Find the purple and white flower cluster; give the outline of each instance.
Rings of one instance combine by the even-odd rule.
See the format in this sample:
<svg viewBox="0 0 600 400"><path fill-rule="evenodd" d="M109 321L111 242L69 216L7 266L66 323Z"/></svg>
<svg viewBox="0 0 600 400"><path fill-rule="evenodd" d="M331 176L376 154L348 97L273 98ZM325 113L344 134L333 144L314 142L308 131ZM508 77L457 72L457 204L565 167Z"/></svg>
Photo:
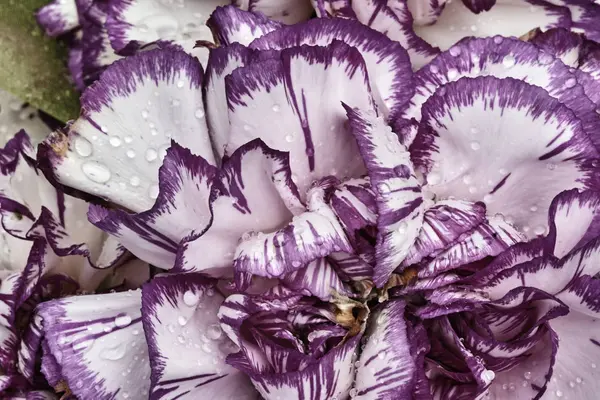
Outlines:
<svg viewBox="0 0 600 400"><path fill-rule="evenodd" d="M238 1L233 5L207 0L56 0L37 15L53 35L71 31L79 52L78 67L102 66L100 76L84 75L81 114L35 147L22 130L0 150L1 263L0 280L0 394L6 398L45 399L392 399L404 400L543 399L596 400L600 387L600 44L600 6L588 0L392 0Z"/></svg>

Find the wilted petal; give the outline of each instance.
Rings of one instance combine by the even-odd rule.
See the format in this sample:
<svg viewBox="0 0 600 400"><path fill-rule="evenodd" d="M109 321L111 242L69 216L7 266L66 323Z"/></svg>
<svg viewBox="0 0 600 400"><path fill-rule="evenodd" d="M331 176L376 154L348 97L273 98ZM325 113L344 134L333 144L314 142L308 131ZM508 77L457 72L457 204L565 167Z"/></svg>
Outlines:
<svg viewBox="0 0 600 400"><path fill-rule="evenodd" d="M360 357L354 386L357 391L355 399L410 398L415 382L416 368L415 361L411 353L411 339L408 335L404 313L405 303L400 300L393 300L383 304L370 316L365 335L365 344Z"/></svg>
<svg viewBox="0 0 600 400"><path fill-rule="evenodd" d="M217 311L224 299L214 286L215 282L200 275L192 273L157 277L143 287L142 304L144 330L148 339L149 355L152 372L151 399L207 396L211 398L231 398L250 399L256 397L250 382L246 376L225 363L225 357L236 348L222 331L217 316Z"/></svg>
<svg viewBox="0 0 600 400"><path fill-rule="evenodd" d="M63 377L71 391L80 398L111 399L118 394L133 399L147 398L150 381L150 370L147 358L148 351L143 333L140 310L141 302L141 294L138 290L129 292L71 297L47 302L39 306L39 314L43 320L44 339L56 362L61 368Z"/></svg>
<svg viewBox="0 0 600 400"><path fill-rule="evenodd" d="M114 236L135 255L160 268L172 269L179 242L190 234L201 232L209 226L212 217L209 205L211 186L217 170L202 158L194 155L175 143L169 150L159 171L159 193L155 204L150 210L137 214L131 214L121 210L110 210L94 205L90 206L89 217L91 222L104 231Z"/></svg>
<svg viewBox="0 0 600 400"><path fill-rule="evenodd" d="M243 146L230 157L226 159L218 176L213 183L213 193L211 198L212 224L204 231L190 236L179 252L175 267L176 271L206 271L212 274L220 275L230 273L234 258L234 252L242 235L248 232L272 232L286 225L293 217L287 205L298 201L297 192L291 178L287 155L270 149L257 139Z"/></svg>
<svg viewBox="0 0 600 400"><path fill-rule="evenodd" d="M227 46L236 42L247 46L255 39L260 37L272 31L282 27L282 24L272 20L260 14L245 11L233 6L217 7L207 22L207 24L214 32L217 42L223 46Z"/></svg>
<svg viewBox="0 0 600 400"><path fill-rule="evenodd" d="M314 19L307 22L278 29L252 42L250 47L262 50L274 49L278 50L305 45L327 46L334 40L339 40L359 50L365 62L374 96L384 115L396 115L412 96L412 71L408 55L401 45L382 34L356 21L340 19Z"/></svg>
<svg viewBox="0 0 600 400"><path fill-rule="evenodd" d="M384 285L395 268L403 261L418 235L423 219L423 199L420 186L414 174L410 157L404 146L400 144L397 137L381 118L346 106L350 124L369 174L372 188L376 194L378 213L377 225L379 229L376 248L376 265L374 275L374 282L379 287Z"/></svg>
<svg viewBox="0 0 600 400"><path fill-rule="evenodd" d="M415 166L427 172L428 188L442 199L452 196L471 201L485 201L488 215L501 214L527 235L530 239L547 232L547 212L554 197L563 190L594 186L593 173L597 152L582 128L581 122L568 108L549 96L544 90L510 78L480 77L472 79L462 79L443 86L424 104L418 134L409 149Z"/></svg>
<svg viewBox="0 0 600 400"><path fill-rule="evenodd" d="M213 164L214 158L209 141L202 100L202 68L196 59L180 51L172 50L150 50L115 63L102 76L98 83L88 88L81 98L82 113L79 119L68 127L68 137L57 131L40 146L39 159L43 160L47 175L67 186L106 198L135 212L147 210L153 205L158 194L157 178L161 161L172 139Z"/></svg>
<svg viewBox="0 0 600 400"><path fill-rule="evenodd" d="M277 150L290 152L290 165L300 192L304 197L308 188L314 180L330 175L338 177L357 177L365 170L355 143L345 125L346 119L341 102L367 110L374 108L366 68L359 51L341 42L337 41L326 47L311 47L307 46L283 50L272 58L239 68L226 78L226 87L231 133L227 147L228 154L254 138L260 138L270 147ZM278 129L272 130L272 121L277 121ZM264 117L257 120L256 115Z"/></svg>
<svg viewBox="0 0 600 400"><path fill-rule="evenodd" d="M311 0L235 0L231 3L244 10L261 13L274 20L289 24L294 24L305 20L309 18L313 11Z"/></svg>
<svg viewBox="0 0 600 400"><path fill-rule="evenodd" d="M155 0L117 0L109 3L108 16L106 24L112 47L118 52L131 53L147 44L162 41L180 43L187 40L190 36L194 39L212 41L212 35L205 23L216 6L228 4L227 0L208 0L171 3Z"/></svg>
<svg viewBox="0 0 600 400"><path fill-rule="evenodd" d="M55 0L38 10L36 17L38 22L43 28L46 34L50 36L59 36L75 28L79 25L79 20L77 8L75 0Z"/></svg>

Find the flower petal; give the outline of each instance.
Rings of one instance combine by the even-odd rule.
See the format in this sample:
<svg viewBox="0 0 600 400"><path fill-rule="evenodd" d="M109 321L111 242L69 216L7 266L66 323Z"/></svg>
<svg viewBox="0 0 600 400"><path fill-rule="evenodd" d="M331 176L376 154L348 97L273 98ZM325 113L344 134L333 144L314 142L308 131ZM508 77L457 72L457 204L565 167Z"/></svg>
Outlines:
<svg viewBox="0 0 600 400"><path fill-rule="evenodd" d="M80 398L109 399L113 398L118 394L134 399L148 398L150 369L147 360L148 352L143 335L140 310L141 294L138 290L129 292L71 297L44 303L39 306L39 314L43 320L45 341L55 360L61 368L64 379L73 393Z"/></svg>
<svg viewBox="0 0 600 400"><path fill-rule="evenodd" d="M292 181L287 155L270 149L259 140L255 140L239 148L233 155L225 160L219 175L215 180L211 197L212 223L205 231L190 236L179 250L175 271L203 271L217 276L230 273L234 258L234 252L241 237L246 232L263 231L272 232L286 225L292 218L292 214L286 205L293 201L298 201L296 189Z"/></svg>
<svg viewBox="0 0 600 400"><path fill-rule="evenodd" d="M290 152L290 165L301 194L305 196L307 189L314 180L330 175L338 177L358 177L365 169L358 155L356 144L345 127L346 118L340 101L366 109L373 109L373 104L365 63L357 50L337 41L326 47L311 47L307 46L282 50L279 56L236 69L226 80L226 86L231 134L227 148L228 155L248 141L258 137L273 149ZM272 130L273 119L277 121L278 129ZM257 112L265 117L256 120ZM314 88L328 88L324 92Z"/></svg>
<svg viewBox="0 0 600 400"><path fill-rule="evenodd" d="M228 4L227 0L209 0L181 2L176 4L154 0L118 0L109 3L108 17L106 24L112 47L121 54L131 54L145 45L159 41L165 41L178 43L184 41L191 36L195 39L212 41L212 35L209 28L204 24L216 6Z"/></svg>
<svg viewBox="0 0 600 400"><path fill-rule="evenodd" d="M333 264L326 258L319 258L310 262L302 268L284 275L281 279L284 284L296 292L303 293L317 297L326 301L330 299L334 294L338 294L351 297L352 293L340 278L335 268L335 264Z"/></svg>
<svg viewBox="0 0 600 400"><path fill-rule="evenodd" d="M38 10L36 15L37 21L43 28L46 34L53 37L61 35L79 26L79 19L75 0L55 0Z"/></svg>
<svg viewBox="0 0 600 400"><path fill-rule="evenodd" d="M91 204L88 215L91 222L104 231L114 236L135 255L160 268L171 269L174 264L179 242L190 234L202 232L210 225L212 217L209 207L209 200L212 183L217 173L216 169L202 158L194 155L188 150L175 143L169 150L159 171L159 184L160 190L155 204L150 210L137 214L131 214L121 210L109 210Z"/></svg>
<svg viewBox="0 0 600 400"><path fill-rule="evenodd" d="M41 145L39 159L43 161L46 175L62 184L106 198L135 212L147 210L152 206L158 193L157 180L160 161L172 138L182 145L214 164L214 157L210 146L204 116L201 85L202 81L202 69L197 60L183 52L172 50L149 50L115 63L102 76L99 82L86 90L82 98L82 113L79 119L69 126L67 136L57 132Z"/></svg>
<svg viewBox="0 0 600 400"><path fill-rule="evenodd" d="M410 148L411 155L416 168L427 171L428 188L442 199L452 196L471 201L485 201L488 215L502 214L531 239L547 232L547 213L553 198L563 190L593 186L594 161L598 153L583 131L581 123L570 110L548 95L544 90L510 78L480 77L474 79L464 78L441 87L424 105L418 134ZM535 177L534 183L528 177Z"/></svg>
<svg viewBox="0 0 600 400"><path fill-rule="evenodd" d="M378 307L374 313L369 316L369 322L365 335L365 344L360 357L360 365L357 370L355 381L356 399L410 398L415 382L416 368L415 361L411 355L411 340L408 336L406 321L404 314L405 302L396 299L385 303Z"/></svg>
<svg viewBox="0 0 600 400"><path fill-rule="evenodd" d="M254 390L246 376L225 363L225 357L236 348L222 332L217 316L217 311L224 299L215 289L215 282L200 275L193 274L168 275L157 277L143 287L142 304L144 330L148 340L150 364L152 371L150 399L207 396L211 398L254 398Z"/></svg>
<svg viewBox="0 0 600 400"><path fill-rule="evenodd" d="M33 144L36 145L48 136L51 131L41 118L37 110L33 108L26 103L24 103L6 91L0 90L0 106L3 111L0 120L0 143L3 145L15 136L18 132L22 130L26 131Z"/></svg>
<svg viewBox="0 0 600 400"><path fill-rule="evenodd" d="M376 248L376 265L374 273L374 281L377 287L383 286L387 281L393 270L403 261L418 235L422 224L423 214L423 199L420 186L414 174L408 152L399 142L397 137L381 118L346 106L351 128L356 139L362 156L367 167L372 187L375 192L378 210L378 234Z"/></svg>
<svg viewBox="0 0 600 400"><path fill-rule="evenodd" d="M313 12L313 8L310 0L235 0L231 3L244 10L261 13L268 17L268 18L288 24L294 24L305 20L309 18Z"/></svg>
<svg viewBox="0 0 600 400"><path fill-rule="evenodd" d="M351 179L336 186L328 201L331 208L344 228L350 241L354 243L356 236L360 234L360 230L370 226L376 226L376 217L377 207L374 193L370 185L369 179L361 178L363 179Z"/></svg>
<svg viewBox="0 0 600 400"><path fill-rule="evenodd" d="M250 47L262 50L273 49L277 50L304 45L312 45L325 46L336 40L340 40L349 45L358 49L364 59L370 80L370 84L379 107L385 116L389 114L395 115L411 99L412 71L408 55L401 45L382 34L356 21L340 19L314 19L304 23L278 29L252 42Z"/></svg>
<svg viewBox="0 0 600 400"><path fill-rule="evenodd" d="M317 259L328 255L333 252L352 252L353 250L341 226L337 220L333 212L324 201L324 190L318 187L310 190L308 194L308 211L295 217L289 225L272 233L257 236L251 235L237 246L235 254L234 266L237 271L246 272L265 277L278 277L283 274L292 272Z"/></svg>
<svg viewBox="0 0 600 400"><path fill-rule="evenodd" d="M217 7L207 22L207 24L213 31L216 39L220 45L227 46L236 42L246 46L250 44L253 40L266 34L283 26L281 23L269 19L265 16L261 14L244 11L234 6L227 6L223 7Z"/></svg>

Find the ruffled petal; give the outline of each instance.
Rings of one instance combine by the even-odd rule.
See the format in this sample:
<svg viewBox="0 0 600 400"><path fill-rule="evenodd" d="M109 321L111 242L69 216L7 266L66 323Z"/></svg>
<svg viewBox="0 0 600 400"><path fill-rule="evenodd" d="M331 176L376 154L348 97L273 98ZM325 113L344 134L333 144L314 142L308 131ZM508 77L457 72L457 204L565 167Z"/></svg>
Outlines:
<svg viewBox="0 0 600 400"><path fill-rule="evenodd" d="M335 186L334 190L329 197L329 205L344 228L348 236L349 240L353 243L357 240L361 230L368 227L376 226L377 216L377 207L375 195L372 189L368 178L360 178L358 179L351 179Z"/></svg>
<svg viewBox="0 0 600 400"><path fill-rule="evenodd" d="M155 204L150 210L137 214L132 214L119 210L109 210L98 206L92 205L88 214L89 220L99 228L117 238L119 242L134 254L155 266L165 269L171 269L174 264L179 242L191 234L203 232L210 224L212 217L209 204L212 183L218 170L200 157L194 155L188 150L174 144L169 150L159 171L159 194Z"/></svg>
<svg viewBox="0 0 600 400"><path fill-rule="evenodd" d="M79 398L111 399L118 395L134 399L148 398L150 379L150 369L148 361L148 351L143 334L140 310L141 302L141 294L138 290L129 292L71 297L47 302L39 306L39 314L43 320L44 339L55 361L61 368L63 378L72 392Z"/></svg>
<svg viewBox="0 0 600 400"><path fill-rule="evenodd" d="M597 152L582 128L581 122L570 110L548 95L544 90L510 78L480 77L472 79L465 78L441 87L424 105L418 135L409 149L416 168L426 171L428 188L440 199L452 196L471 201L485 201L488 215L501 214L531 239L548 231L547 212L554 197L565 189L593 187Z"/></svg>
<svg viewBox="0 0 600 400"><path fill-rule="evenodd" d="M340 19L314 19L302 24L285 27L268 34L252 42L251 47L262 50L273 49L277 50L304 45L312 45L325 46L338 39L359 50L365 62L374 96L380 109L386 117L388 114L395 115L408 102L412 95L412 71L408 55L401 45L382 34L356 21Z"/></svg>
<svg viewBox="0 0 600 400"><path fill-rule="evenodd" d="M338 177L358 177L365 169L359 157L355 142L345 126L346 119L341 102L366 110L374 108L366 68L359 51L336 40L327 47L302 47L282 50L278 56L236 69L226 80L226 88L231 134L227 148L228 155L248 141L258 137L273 149L290 152L290 165L300 192L303 197L314 180L330 175ZM272 130L272 123L277 120L278 129ZM328 88L325 92L314 88ZM256 120L257 113L264 117Z"/></svg>
<svg viewBox="0 0 600 400"><path fill-rule="evenodd" d="M304 21L310 17L313 12L313 8L310 0L235 0L231 3L244 10L261 13L268 17L268 18L288 24L293 24Z"/></svg>
<svg viewBox="0 0 600 400"><path fill-rule="evenodd" d="M223 46L227 46L236 42L246 46L256 39L283 26L281 23L272 20L261 14L254 13L241 10L233 6L217 7L207 22L207 24L212 30L218 43Z"/></svg>
<svg viewBox="0 0 600 400"><path fill-rule="evenodd" d="M65 185L102 197L136 212L147 210L153 205L158 194L157 178L161 160L172 139L214 165L214 160L204 116L201 85L202 81L202 70L198 61L185 53L173 50L150 50L117 62L103 74L99 82L86 90L82 98L82 113L79 119L68 127L68 136L56 132L40 146L39 156L48 177Z"/></svg>
<svg viewBox="0 0 600 400"><path fill-rule="evenodd" d="M225 357L235 350L235 346L222 331L217 316L217 311L224 299L221 294L216 292L215 283L199 274L192 273L157 277L142 288L143 323L148 341L150 364L152 371L150 399L208 396L208 398L253 398L254 390L248 378L243 374L225 363Z"/></svg>
<svg viewBox="0 0 600 400"><path fill-rule="evenodd" d="M374 313L369 316L370 321L365 332L365 345L361 352L354 385L355 399L411 398L413 388L415 384L416 371L417 367L411 353L411 340L408 336L406 321L404 316L405 304L402 300L392 300L381 305Z"/></svg>
<svg viewBox="0 0 600 400"><path fill-rule="evenodd" d="M176 271L204 271L211 274L219 275L231 273L235 250L242 235L248 232L272 232L286 225L293 217L287 205L299 201L297 191L292 181L287 155L270 149L259 140L255 140L241 147L230 157L226 159L218 176L213 184L213 192L211 196L212 224L204 231L190 236L179 251L175 267Z"/></svg>
<svg viewBox="0 0 600 400"><path fill-rule="evenodd" d="M79 19L75 0L54 0L39 10L36 14L37 21L43 28L46 34L50 36L59 36L79 26Z"/></svg>
<svg viewBox="0 0 600 400"><path fill-rule="evenodd" d="M118 52L125 54L130 54L147 44L161 41L179 43L191 38L197 40L212 41L212 35L210 30L206 25L206 21L214 9L218 6L228 4L227 0L213 0L191 1L172 3L155 0L118 0L109 2L108 18L106 25L112 47Z"/></svg>
<svg viewBox="0 0 600 400"><path fill-rule="evenodd" d="M374 282L379 287L384 285L395 268L404 260L418 235L422 225L424 206L420 186L414 174L408 153L404 146L400 144L397 137L381 118L346 106L351 128L356 139L362 156L366 164L372 187L375 192L378 210L378 232L376 248L376 265L374 273Z"/></svg>

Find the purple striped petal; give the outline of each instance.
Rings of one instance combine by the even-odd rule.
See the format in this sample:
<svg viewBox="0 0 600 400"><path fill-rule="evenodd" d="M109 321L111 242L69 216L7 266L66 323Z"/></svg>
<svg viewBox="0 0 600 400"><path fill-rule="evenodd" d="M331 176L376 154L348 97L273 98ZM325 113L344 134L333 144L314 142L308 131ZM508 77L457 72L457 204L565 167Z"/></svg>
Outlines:
<svg viewBox="0 0 600 400"><path fill-rule="evenodd" d="M383 33L394 41L398 42L407 49L414 67L419 68L430 60L437 54L438 50L425 41L415 33L413 26L413 18L406 0L363 0L345 1L326 0L329 14L335 17L354 18L373 29Z"/></svg>
<svg viewBox="0 0 600 400"><path fill-rule="evenodd" d="M135 212L143 211L152 207L158 194L157 178L161 161L172 139L214 164L214 158L208 137L202 99L202 70L198 61L185 53L173 50L150 50L115 63L102 76L99 82L86 90L82 98L82 114L68 129L68 136L56 131L40 148L40 156L47 175L63 184L110 200Z"/></svg>
<svg viewBox="0 0 600 400"><path fill-rule="evenodd" d="M413 0L408 0L407 2L409 10L413 18L414 24L419 25L427 25L433 23L438 18L448 0L431 0L427 1Z"/></svg>
<svg viewBox="0 0 600 400"><path fill-rule="evenodd" d="M471 201L485 201L488 215L500 214L531 239L548 231L547 213L551 202L557 194L567 189L593 187L597 152L585 133L581 123L568 108L549 96L544 90L510 78L479 77L472 79L464 79L444 85L422 107L422 118L417 136L410 148L412 159L417 169L426 171L428 187L438 198L454 197ZM500 126L497 130L489 126Z"/></svg>
<svg viewBox="0 0 600 400"><path fill-rule="evenodd" d="M335 264L333 264L326 258L319 258L310 262L305 266L297 270L283 276L281 279L284 284L298 293L302 293L320 298L324 300L329 300L333 294L338 294L348 296L352 295L350 288L342 281L335 268Z"/></svg>
<svg viewBox="0 0 600 400"><path fill-rule="evenodd" d="M226 6L224 7L217 7L208 20L207 24L212 30L218 43L223 46L227 46L236 42L248 46L253 40L282 27L281 23L269 19L265 16L261 14L244 11L232 6Z"/></svg>
<svg viewBox="0 0 600 400"><path fill-rule="evenodd" d="M210 205L212 212L212 223L206 230L190 236L179 250L175 271L204 271L213 275L230 274L234 259L234 254L240 238L252 236L252 232L272 232L286 225L293 218L288 205L293 204L299 205L297 190L292 182L287 155L270 149L258 139L243 146L225 161L220 172L213 185Z"/></svg>
<svg viewBox="0 0 600 400"><path fill-rule="evenodd" d="M243 374L225 363L225 357L234 350L235 346L222 331L216 314L224 298L216 290L214 282L198 274L192 273L157 277L143 287L142 304L144 330L148 341L150 363L152 370L150 399L189 397L228 398L252 399L256 396L248 378Z"/></svg>
<svg viewBox="0 0 600 400"><path fill-rule="evenodd" d="M130 292L80 296L46 302L39 307L39 314L43 320L44 339L55 361L61 368L64 379L71 391L79 398L111 399L117 396L138 399L147 398L150 384L150 369L148 361L148 351L143 333L140 310L141 302L141 294L138 290Z"/></svg>
<svg viewBox="0 0 600 400"><path fill-rule="evenodd" d="M172 42L179 44L186 41L191 37L196 40L212 41L212 35L210 30L206 25L206 21L214 9L218 6L227 4L227 0L208 0L171 3L155 0L118 0L109 2L108 17L106 25L112 47L121 54L132 54L135 50L148 44L161 41Z"/></svg>
<svg viewBox="0 0 600 400"><path fill-rule="evenodd" d="M288 24L294 24L305 20L309 18L313 12L313 8L310 0L233 0L232 3L244 10L263 14L268 18Z"/></svg>
<svg viewBox="0 0 600 400"><path fill-rule="evenodd" d="M372 314L364 337L365 345L361 353L357 370L354 387L355 394L354 398L358 399L411 398L417 367L411 353L411 340L408 335L404 313L406 304L400 300L393 300L383 304Z"/></svg>
<svg viewBox="0 0 600 400"><path fill-rule="evenodd" d="M190 235L204 231L210 224L212 218L209 206L209 200L212 183L217 173L217 169L200 157L194 155L188 150L176 144L169 149L159 172L159 193L155 204L150 210L137 214L132 214L119 210L109 210L91 204L88 215L91 222L104 231L114 236L135 255L160 268L171 269L174 264L179 242Z"/></svg>
<svg viewBox="0 0 600 400"><path fill-rule="evenodd" d="M340 19L316 19L303 23L278 29L252 42L251 47L262 50L273 49L277 50L304 45L311 45L326 46L335 40L339 40L359 50L365 62L374 96L381 111L386 115L391 114L395 115L411 98L412 73L409 56L401 45L382 34L356 21Z"/></svg>
<svg viewBox="0 0 600 400"><path fill-rule="evenodd" d="M397 137L381 118L372 113L366 113L346 106L351 128L358 143L360 152L366 164L372 187L376 194L378 213L378 231L376 250L376 264L374 274L374 282L379 287L384 285L395 268L404 260L418 235L422 224L424 204L420 186L414 174L409 154L399 142Z"/></svg>
<svg viewBox="0 0 600 400"><path fill-rule="evenodd" d="M42 27L47 35L52 36L59 36L79 26L79 20L77 8L75 0L54 0L36 12L36 18L38 22Z"/></svg>
<svg viewBox="0 0 600 400"><path fill-rule="evenodd" d="M283 50L272 58L239 68L226 78L226 87L231 133L227 147L228 154L254 138L260 138L270 147L277 150L290 152L290 165L301 194L305 196L308 188L314 180L330 175L338 177L358 177L365 169L358 155L356 144L345 126L346 120L341 102L364 109L372 109L373 103L365 64L358 50L337 41L326 47L311 47L307 46ZM328 91L314 90L318 87L329 87ZM278 129L272 130L272 122L277 121ZM257 113L264 117L256 120Z"/></svg>

